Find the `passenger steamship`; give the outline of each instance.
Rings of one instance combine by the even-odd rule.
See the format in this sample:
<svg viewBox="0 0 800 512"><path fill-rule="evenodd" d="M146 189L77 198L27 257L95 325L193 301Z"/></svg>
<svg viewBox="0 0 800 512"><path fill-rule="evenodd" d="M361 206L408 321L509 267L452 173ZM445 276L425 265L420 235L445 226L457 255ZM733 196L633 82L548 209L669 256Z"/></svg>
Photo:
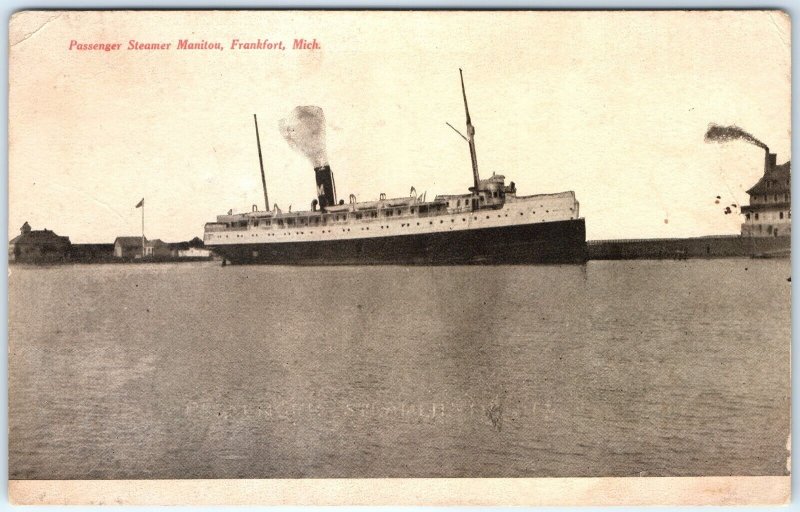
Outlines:
<svg viewBox="0 0 800 512"><path fill-rule="evenodd" d="M493 175L486 180L479 177L474 138L475 131L470 118L462 74L461 84L466 114L467 136L460 134L469 144L474 183L467 194L438 195L431 201L412 190L408 197L387 198L384 193L375 201L359 201L351 194L348 203L337 199L332 171L328 164L315 167L317 194L310 211L284 212L276 207L270 211L260 211L254 206L252 212L217 216L217 221L205 224L204 243L230 263L330 265L337 264L499 264L578 263L586 261L585 225L574 192L520 196L513 181L506 185L504 175ZM256 130L265 200L268 205L257 123Z"/></svg>

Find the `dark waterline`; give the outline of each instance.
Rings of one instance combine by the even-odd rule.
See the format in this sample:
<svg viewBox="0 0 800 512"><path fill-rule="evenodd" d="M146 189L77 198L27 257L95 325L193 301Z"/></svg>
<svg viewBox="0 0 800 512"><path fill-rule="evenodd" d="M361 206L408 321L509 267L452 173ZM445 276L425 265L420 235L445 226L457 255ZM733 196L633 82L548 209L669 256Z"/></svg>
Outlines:
<svg viewBox="0 0 800 512"><path fill-rule="evenodd" d="M785 475L790 411L790 260L729 259L676 261L610 261L571 266L425 267L220 267L218 263L12 267L9 279L10 336L9 465L11 479L355 477L497 477Z"/></svg>

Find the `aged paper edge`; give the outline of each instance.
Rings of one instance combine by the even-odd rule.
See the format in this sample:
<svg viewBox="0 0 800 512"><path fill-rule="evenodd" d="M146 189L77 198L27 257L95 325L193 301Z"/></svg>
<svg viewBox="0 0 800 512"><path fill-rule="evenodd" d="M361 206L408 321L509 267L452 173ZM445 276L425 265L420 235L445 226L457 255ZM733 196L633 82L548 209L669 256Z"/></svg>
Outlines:
<svg viewBox="0 0 800 512"><path fill-rule="evenodd" d="M647 505L772 505L787 504L790 498L791 476L765 476L751 477L735 476L728 477L571 478L419 479L283 479L155 480L9 480L9 496L12 503L20 505L403 505L542 506L610 505L638 506Z"/></svg>

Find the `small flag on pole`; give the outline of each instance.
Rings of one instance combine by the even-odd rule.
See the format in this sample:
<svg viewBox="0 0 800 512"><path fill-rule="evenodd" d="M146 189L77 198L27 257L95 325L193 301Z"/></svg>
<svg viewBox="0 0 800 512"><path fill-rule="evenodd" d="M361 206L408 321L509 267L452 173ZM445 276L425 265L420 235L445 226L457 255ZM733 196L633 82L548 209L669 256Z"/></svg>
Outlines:
<svg viewBox="0 0 800 512"><path fill-rule="evenodd" d="M144 205L144 198L142 198L138 203L136 206L136 208L143 207Z"/></svg>

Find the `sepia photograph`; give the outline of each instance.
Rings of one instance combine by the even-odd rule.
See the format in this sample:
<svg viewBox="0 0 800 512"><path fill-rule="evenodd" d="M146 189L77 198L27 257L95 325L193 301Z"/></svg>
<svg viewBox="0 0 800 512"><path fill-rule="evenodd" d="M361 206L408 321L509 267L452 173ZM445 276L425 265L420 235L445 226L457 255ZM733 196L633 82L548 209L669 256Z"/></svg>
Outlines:
<svg viewBox="0 0 800 512"><path fill-rule="evenodd" d="M16 12L9 21L8 459L10 499L16 504L551 505L764 505L790 502L791 457L791 19L780 10L608 11L129 11L28 11Z"/></svg>

